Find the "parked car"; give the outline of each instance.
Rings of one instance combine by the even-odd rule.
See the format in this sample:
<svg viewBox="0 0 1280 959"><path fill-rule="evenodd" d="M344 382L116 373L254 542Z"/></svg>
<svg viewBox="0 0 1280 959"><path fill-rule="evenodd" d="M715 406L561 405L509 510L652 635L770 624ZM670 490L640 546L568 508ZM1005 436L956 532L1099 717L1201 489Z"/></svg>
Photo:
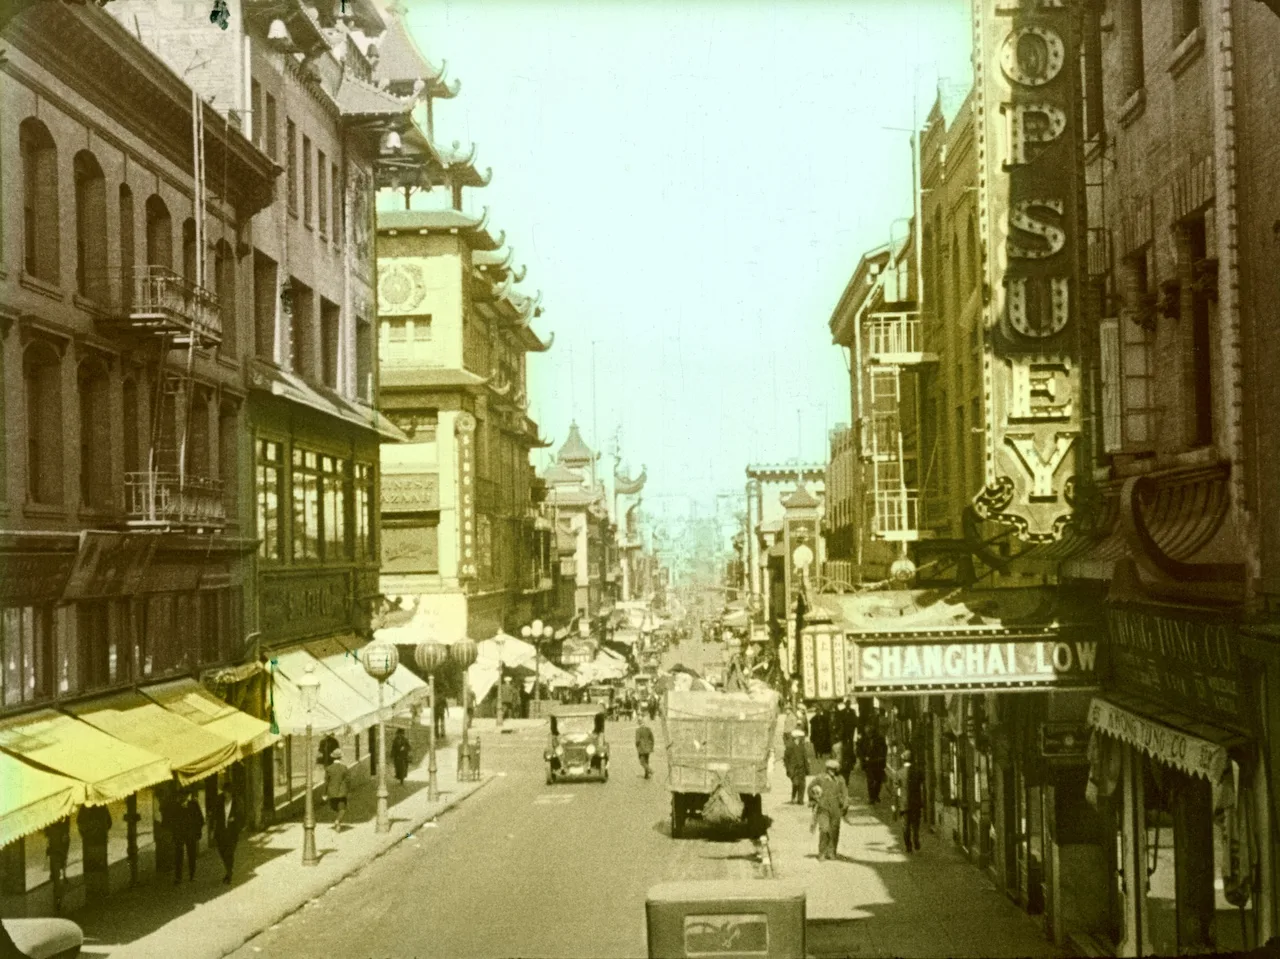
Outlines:
<svg viewBox="0 0 1280 959"><path fill-rule="evenodd" d="M0 955L6 959L22 957L26 959L74 959L79 956L84 938L82 929L74 921L58 918L6 918L0 921Z"/></svg>
<svg viewBox="0 0 1280 959"><path fill-rule="evenodd" d="M609 746L605 736L606 706L589 703L576 706L556 706L550 713L550 744L543 754L546 765L546 781L548 785L563 779L599 778L602 782L608 780Z"/></svg>

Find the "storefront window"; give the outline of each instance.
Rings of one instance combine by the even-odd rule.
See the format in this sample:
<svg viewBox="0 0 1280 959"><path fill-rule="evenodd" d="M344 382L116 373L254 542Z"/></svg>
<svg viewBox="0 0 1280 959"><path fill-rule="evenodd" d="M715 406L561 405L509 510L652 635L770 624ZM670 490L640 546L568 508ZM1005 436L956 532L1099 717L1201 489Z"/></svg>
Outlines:
<svg viewBox="0 0 1280 959"><path fill-rule="evenodd" d="M339 561L347 557L345 520L346 504L346 462L340 458L321 456L323 492L324 558L327 562Z"/></svg>
<svg viewBox="0 0 1280 959"><path fill-rule="evenodd" d="M0 692L5 706L37 701L52 697L54 680L53 637L53 607L25 607L0 610L0 655L4 656L0 674Z"/></svg>
<svg viewBox="0 0 1280 959"><path fill-rule="evenodd" d="M292 493L293 513L292 536L292 558L296 561L316 560L320 558L320 516L321 512L319 455L312 451L294 448L292 459Z"/></svg>
<svg viewBox="0 0 1280 959"><path fill-rule="evenodd" d="M257 532L260 538L259 557L268 561L280 561L282 552L281 541L280 505L282 474L282 449L280 443L260 439L257 443L256 464Z"/></svg>
<svg viewBox="0 0 1280 959"><path fill-rule="evenodd" d="M354 512L355 534L355 559L362 561L373 558L373 542L371 512L373 502L372 487L373 474L371 465L363 463L356 463L354 473Z"/></svg>

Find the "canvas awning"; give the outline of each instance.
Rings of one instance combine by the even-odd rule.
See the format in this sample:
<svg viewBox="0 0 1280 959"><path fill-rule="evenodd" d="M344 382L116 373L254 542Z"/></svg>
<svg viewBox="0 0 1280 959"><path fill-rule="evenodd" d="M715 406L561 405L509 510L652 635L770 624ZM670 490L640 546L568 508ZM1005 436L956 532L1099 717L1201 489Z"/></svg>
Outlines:
<svg viewBox="0 0 1280 959"><path fill-rule="evenodd" d="M137 791L170 779L170 763L161 755L120 740L86 723L50 708L10 719L0 724L0 750L79 782L84 786L83 804L103 805L124 799Z"/></svg>
<svg viewBox="0 0 1280 959"><path fill-rule="evenodd" d="M312 729L356 734L376 724L378 720L376 702L365 698L343 678L330 670L306 648L295 648L275 654L273 658L274 708L277 713L277 726L298 733L307 725L306 713L296 684L306 673L308 666L312 666L320 683L318 691L318 705L312 716ZM282 678L288 682L278 682Z"/></svg>
<svg viewBox="0 0 1280 959"><path fill-rule="evenodd" d="M1108 692L1104 696L1092 698L1087 719L1092 728L1142 750L1154 759L1190 774L1204 777L1216 785L1220 780L1229 760L1228 750L1249 742L1246 736L1201 721L1140 697Z"/></svg>
<svg viewBox="0 0 1280 959"><path fill-rule="evenodd" d="M85 791L83 783L39 769L5 753L0 753L0 781L4 784L0 791L0 847L46 827L52 823L67 817L83 802Z"/></svg>
<svg viewBox="0 0 1280 959"><path fill-rule="evenodd" d="M185 786L214 774L238 760L241 754L238 743L189 721L136 692L127 692L87 703L65 707L72 715L117 739L166 758L180 784Z"/></svg>
<svg viewBox="0 0 1280 959"><path fill-rule="evenodd" d="M242 757L251 756L272 745L279 737L271 732L268 723L232 707L192 679L182 679L143 688L142 693L163 707L190 721L237 743Z"/></svg>
<svg viewBox="0 0 1280 959"><path fill-rule="evenodd" d="M329 639L307 644L306 650L326 668L349 685L376 707L379 695L377 680L368 674L359 658L360 645L353 637L347 640ZM428 693L427 684L401 663L386 681L383 693L384 719L393 713L401 711L426 698Z"/></svg>

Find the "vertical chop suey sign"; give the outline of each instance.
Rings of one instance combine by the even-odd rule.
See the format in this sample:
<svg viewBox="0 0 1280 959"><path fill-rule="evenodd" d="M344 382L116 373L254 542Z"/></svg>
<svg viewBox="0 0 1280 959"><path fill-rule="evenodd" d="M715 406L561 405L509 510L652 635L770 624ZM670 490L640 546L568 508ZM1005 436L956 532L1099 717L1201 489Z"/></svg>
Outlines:
<svg viewBox="0 0 1280 959"><path fill-rule="evenodd" d="M981 517L1017 526L1018 536L1032 542L1058 539L1069 520L1081 419L1077 334L1083 219L1083 170L1078 110L1079 0L974 0L976 64L979 212L985 257L984 378L986 413L985 488L974 500Z"/></svg>

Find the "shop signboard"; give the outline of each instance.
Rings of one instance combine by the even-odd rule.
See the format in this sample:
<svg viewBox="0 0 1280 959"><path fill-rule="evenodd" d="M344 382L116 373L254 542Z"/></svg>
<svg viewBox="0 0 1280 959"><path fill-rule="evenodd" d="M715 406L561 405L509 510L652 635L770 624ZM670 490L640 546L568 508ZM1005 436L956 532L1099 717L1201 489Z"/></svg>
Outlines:
<svg viewBox="0 0 1280 959"><path fill-rule="evenodd" d="M1119 689L1144 696L1183 712L1249 732L1247 686L1242 680L1235 650L1237 639L1234 625L1219 618L1197 618L1140 607L1114 607L1107 610L1111 682Z"/></svg>
<svg viewBox="0 0 1280 959"><path fill-rule="evenodd" d="M48 552L24 551L0 553L0 606L11 607L38 605L60 599L76 560L76 554L68 551Z"/></svg>
<svg viewBox="0 0 1280 959"><path fill-rule="evenodd" d="M1222 746L1161 723L1101 698L1094 698L1091 702L1088 717L1089 725L1100 732L1140 749L1159 762L1175 767L1191 775L1201 776L1216 784L1220 781L1228 759L1227 750Z"/></svg>
<svg viewBox="0 0 1280 959"><path fill-rule="evenodd" d="M1043 757L1053 759L1080 759L1085 757L1088 751L1089 729L1087 725L1074 722L1045 722L1040 725L1040 752Z"/></svg>
<svg viewBox="0 0 1280 959"><path fill-rule="evenodd" d="M1078 64L1080 0L973 0L977 47L975 54L979 218L984 256L983 381L985 404L984 488L973 501L981 517L1013 526L1020 539L1033 542L1058 540L1070 519L1072 490L1081 444L1080 310L1084 212Z"/></svg>
<svg viewBox="0 0 1280 959"><path fill-rule="evenodd" d="M857 694L898 692L911 693L1032 688L1087 688L1096 686L1098 643L1094 640L1072 639L1057 635L1033 637L1010 635L991 636L955 634L948 637L848 637L846 648L852 687Z"/></svg>
<svg viewBox="0 0 1280 959"><path fill-rule="evenodd" d="M80 546L63 595L64 601L116 597L136 594L142 589L144 577L153 557L159 537L151 533L133 533L86 530L82 532Z"/></svg>

